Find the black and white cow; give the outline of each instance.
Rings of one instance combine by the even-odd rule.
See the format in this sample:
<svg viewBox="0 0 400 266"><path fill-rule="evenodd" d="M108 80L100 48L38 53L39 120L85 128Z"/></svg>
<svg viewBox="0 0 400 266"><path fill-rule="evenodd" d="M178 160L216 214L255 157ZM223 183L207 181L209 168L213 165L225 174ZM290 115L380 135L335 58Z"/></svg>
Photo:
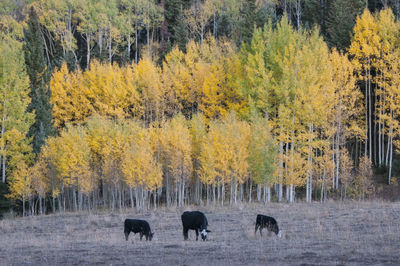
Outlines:
<svg viewBox="0 0 400 266"><path fill-rule="evenodd" d="M281 231L280 231L276 220L272 217L259 214L258 213L256 220L255 231L255 235L258 229L259 229L261 237L262 235L262 230L263 228L267 228L267 230L275 233L280 238L282 234L281 235Z"/></svg>
<svg viewBox="0 0 400 266"><path fill-rule="evenodd" d="M199 211L187 211L182 214L181 218L183 227L183 232L184 240L188 240L188 230L195 230L196 234L196 241L198 240L199 230L203 241L207 240L207 233L212 231L207 229L208 223L206 216L201 212Z"/></svg>
<svg viewBox="0 0 400 266"><path fill-rule="evenodd" d="M124 232L126 240L128 240L128 237L130 233L131 232L135 233L133 234L140 233L140 239L141 241L144 234L146 238L146 239L151 241L154 234L151 230L148 222L144 220L132 219L126 219L124 222Z"/></svg>

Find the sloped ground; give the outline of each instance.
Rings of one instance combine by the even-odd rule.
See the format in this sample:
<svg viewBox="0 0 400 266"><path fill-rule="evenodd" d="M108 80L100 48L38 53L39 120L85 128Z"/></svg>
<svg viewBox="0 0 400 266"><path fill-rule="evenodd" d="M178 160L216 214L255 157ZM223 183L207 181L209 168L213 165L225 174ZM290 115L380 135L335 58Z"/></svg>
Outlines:
<svg viewBox="0 0 400 266"><path fill-rule="evenodd" d="M56 215L0 220L0 265L83 265L87 264L118 265L294 265L306 264L310 265L398 265L400 261L400 203L356 203L297 204L241 205L234 207L195 208L189 207L178 211L165 209L137 214L129 210L123 213L73 214ZM183 241L180 214L185 210L200 209L206 213L209 223L209 242L195 241L194 231L189 231L189 241ZM130 235L129 241L125 241L123 231L123 220L128 217L133 218L143 218L148 220L155 234L152 242L140 241L138 235ZM254 223L257 212L276 217L284 236L280 239L274 235L254 236Z"/></svg>

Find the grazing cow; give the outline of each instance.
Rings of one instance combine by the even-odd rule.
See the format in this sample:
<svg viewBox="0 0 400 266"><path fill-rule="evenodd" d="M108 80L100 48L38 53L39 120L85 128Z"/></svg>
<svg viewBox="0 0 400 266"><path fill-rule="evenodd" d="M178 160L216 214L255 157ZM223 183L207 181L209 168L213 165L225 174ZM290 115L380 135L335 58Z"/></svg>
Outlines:
<svg viewBox="0 0 400 266"><path fill-rule="evenodd" d="M154 232L151 232L151 230L148 222L144 220L132 219L126 219L124 222L124 231L126 240L128 240L128 237L130 233L131 232L135 233L133 234L140 233L140 239L141 241L144 234L146 238L146 239L151 241L154 234Z"/></svg>
<svg viewBox="0 0 400 266"><path fill-rule="evenodd" d="M208 230L207 231L208 222L206 217L202 212L196 211L187 211L182 214L181 219L182 220L183 230L184 240L188 240L188 230L195 230L196 234L196 241L198 240L199 230L203 241L207 240L207 233L212 231Z"/></svg>
<svg viewBox="0 0 400 266"><path fill-rule="evenodd" d="M274 232L280 239L281 235L281 232L276 221L273 217L266 216L264 215L258 214L256 219L255 232L256 235L257 229L259 229L261 237L262 235L262 229L267 227L268 231Z"/></svg>

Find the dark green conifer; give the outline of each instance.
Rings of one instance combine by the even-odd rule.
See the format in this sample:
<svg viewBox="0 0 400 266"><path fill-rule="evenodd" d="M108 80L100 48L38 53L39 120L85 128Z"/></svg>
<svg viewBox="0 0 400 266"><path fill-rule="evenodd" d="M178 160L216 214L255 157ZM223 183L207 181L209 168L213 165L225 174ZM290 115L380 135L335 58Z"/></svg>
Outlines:
<svg viewBox="0 0 400 266"><path fill-rule="evenodd" d="M186 24L184 18L184 10L190 6L190 1L186 0L169 0L171 1L166 1L165 6L165 16L168 26L168 30L171 34L170 40L172 44L177 44L181 50L185 50L186 44L188 40L188 33Z"/></svg>
<svg viewBox="0 0 400 266"><path fill-rule="evenodd" d="M326 28L327 34L326 38L328 43L331 47L335 47L341 50L348 48L350 46L351 34L356 21L356 17L361 14L365 6L365 1L359 0L335 0L332 4L329 12L326 24Z"/></svg>
<svg viewBox="0 0 400 266"><path fill-rule="evenodd" d="M30 93L31 101L27 111L35 113L35 121L30 128L28 134L29 137L33 137L33 148L35 153L38 154L47 137L54 134L54 130L52 122L52 106L50 102L50 98L51 92L49 86L51 75L48 69L43 42L43 38L41 28L36 11L32 7L29 12L28 26L24 31L24 36L25 40L23 49L24 49L25 60L27 72L30 79Z"/></svg>
<svg viewBox="0 0 400 266"><path fill-rule="evenodd" d="M253 33L255 27L262 27L266 23L267 19L262 17L263 16L262 11L258 7L257 9L256 0L245 0L243 6L240 11L241 15L241 20L239 24L239 41L247 43L251 41Z"/></svg>

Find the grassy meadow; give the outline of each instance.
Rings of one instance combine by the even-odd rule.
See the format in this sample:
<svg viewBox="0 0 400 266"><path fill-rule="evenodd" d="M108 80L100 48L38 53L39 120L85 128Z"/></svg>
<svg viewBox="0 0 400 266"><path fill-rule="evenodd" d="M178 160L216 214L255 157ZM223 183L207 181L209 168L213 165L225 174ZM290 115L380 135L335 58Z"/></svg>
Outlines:
<svg viewBox="0 0 400 266"><path fill-rule="evenodd" d="M191 206L180 209L160 209L142 213L137 213L129 209L123 212L72 213L20 218L8 217L0 221L0 265L85 265L89 264L112 265L303 265L394 265L400 262L400 203L372 202L353 202L343 203L333 202L324 204L315 203L275 204L262 205L256 204L227 207L199 207ZM195 231L189 231L189 241L183 240L180 216L184 210L201 210L206 214L211 232L208 236L208 241L195 241ZM125 241L123 230L123 220L128 217L146 219L155 233L153 241L139 240L139 235L130 234L129 241ZM263 230L263 236L254 234L255 217L258 212L275 217L283 233L282 239Z"/></svg>

